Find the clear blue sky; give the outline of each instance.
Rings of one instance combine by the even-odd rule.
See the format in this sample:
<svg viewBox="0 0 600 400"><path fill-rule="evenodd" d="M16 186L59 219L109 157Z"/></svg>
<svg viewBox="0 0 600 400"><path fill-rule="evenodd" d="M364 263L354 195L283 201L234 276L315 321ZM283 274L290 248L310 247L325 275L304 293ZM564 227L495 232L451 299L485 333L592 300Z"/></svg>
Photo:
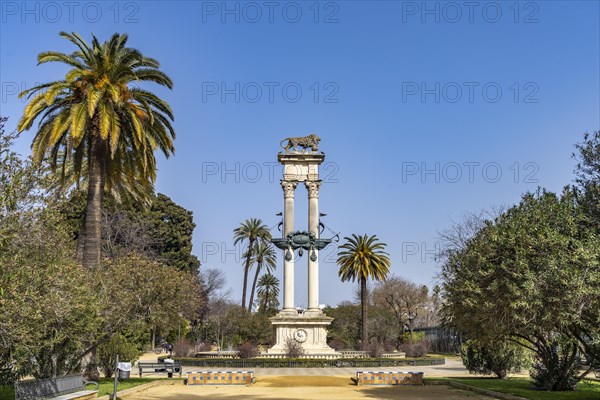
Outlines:
<svg viewBox="0 0 600 400"><path fill-rule="evenodd" d="M600 10L599 1L477 2L394 2L390 1L290 2L207 2L179 1L38 2L2 1L0 34L1 114L10 117L8 128L13 130L26 104L15 96L16 89L60 78L66 69L57 65L36 66L36 54L48 50L73 51L73 47L58 35L59 30L77 31L90 41L92 33L103 39L118 31L130 34L130 45L157 59L176 84L173 91L156 90L175 109L177 137L175 158L159 161L157 189L195 213L194 252L205 266L224 269L236 300L241 295L241 251L233 251L232 230L246 218L257 217L274 227L283 201L279 182L281 171L275 165L280 140L287 136L320 135L326 157L320 201L328 226L344 235L374 233L389 245L393 273L432 286L439 267L432 256L440 232L465 213L517 202L522 194L541 186L556 191L572 181L572 147L585 133L600 128ZM321 303L335 304L353 297L354 285L338 281L333 247L321 255ZM296 303L306 305L306 256L297 267ZM301 187L296 194L296 228L306 228L306 191ZM33 132L24 132L18 144L20 152L27 155Z"/></svg>

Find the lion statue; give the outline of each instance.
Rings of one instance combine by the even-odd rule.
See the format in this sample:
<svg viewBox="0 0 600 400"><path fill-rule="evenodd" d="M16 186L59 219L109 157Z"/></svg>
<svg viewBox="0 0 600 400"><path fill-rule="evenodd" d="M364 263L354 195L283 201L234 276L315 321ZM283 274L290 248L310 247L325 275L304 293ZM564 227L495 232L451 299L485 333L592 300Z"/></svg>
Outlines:
<svg viewBox="0 0 600 400"><path fill-rule="evenodd" d="M291 149L298 151L298 147L302 147L303 150L309 148L313 151L318 151L318 145L321 139L315 134L311 134L305 137L292 137L282 140L280 144L286 153ZM286 141L288 141L286 146L284 148L283 143Z"/></svg>

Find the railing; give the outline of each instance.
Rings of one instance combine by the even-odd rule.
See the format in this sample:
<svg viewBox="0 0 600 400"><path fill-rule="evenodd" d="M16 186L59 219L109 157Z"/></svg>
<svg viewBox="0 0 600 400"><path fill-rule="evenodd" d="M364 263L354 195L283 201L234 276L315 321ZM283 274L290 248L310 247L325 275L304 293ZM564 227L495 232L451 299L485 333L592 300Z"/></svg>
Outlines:
<svg viewBox="0 0 600 400"><path fill-rule="evenodd" d="M225 351L216 351L204 352L196 351L196 357L201 358L236 358L238 355L238 351L232 350L229 350Z"/></svg>

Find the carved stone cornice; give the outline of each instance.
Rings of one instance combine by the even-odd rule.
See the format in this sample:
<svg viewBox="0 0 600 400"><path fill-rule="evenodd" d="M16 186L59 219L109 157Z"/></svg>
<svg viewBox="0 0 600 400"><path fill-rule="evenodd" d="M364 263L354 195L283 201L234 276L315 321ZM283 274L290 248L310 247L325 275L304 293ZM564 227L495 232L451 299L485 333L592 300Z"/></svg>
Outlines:
<svg viewBox="0 0 600 400"><path fill-rule="evenodd" d="M305 181L305 186L308 192L308 197L311 198L318 197L319 193L319 190L322 183L322 181L318 180L320 181Z"/></svg>
<svg viewBox="0 0 600 400"><path fill-rule="evenodd" d="M294 198L294 193L298 183L297 181L281 180L281 186L283 190L284 196L284 198Z"/></svg>

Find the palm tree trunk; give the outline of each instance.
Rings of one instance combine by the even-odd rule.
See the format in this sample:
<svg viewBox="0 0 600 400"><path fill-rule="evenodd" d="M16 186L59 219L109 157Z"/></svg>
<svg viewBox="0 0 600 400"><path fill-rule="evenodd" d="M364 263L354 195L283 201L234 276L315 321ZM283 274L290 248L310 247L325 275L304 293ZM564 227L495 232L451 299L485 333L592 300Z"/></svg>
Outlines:
<svg viewBox="0 0 600 400"><path fill-rule="evenodd" d="M83 268L99 268L100 264L101 250L101 225L102 203L106 171L107 141L101 139L98 134L92 134L91 145L86 212L84 225ZM82 361L85 377L90 380L99 380L99 374L96 362L96 348L94 347L90 353Z"/></svg>
<svg viewBox="0 0 600 400"><path fill-rule="evenodd" d="M248 306L248 310L251 311L254 298L255 291L256 285L258 278L259 273L262 266L259 264L257 264L254 278L250 296L250 300Z"/></svg>
<svg viewBox="0 0 600 400"><path fill-rule="evenodd" d="M261 306L262 307L262 311L263 313L266 312L268 303L269 295L270 295L269 290L269 286L266 286L265 291L265 297Z"/></svg>
<svg viewBox="0 0 600 400"><path fill-rule="evenodd" d="M367 310L367 295L366 278L361 277L360 281L361 291L361 312L362 344L363 350L367 348L368 344L368 333Z"/></svg>
<svg viewBox="0 0 600 400"><path fill-rule="evenodd" d="M106 140L103 140L96 134L92 136L91 153L89 171L87 201L85 219L83 227L85 229L83 238L84 242L83 251L83 266L87 268L96 268L100 266L101 250L101 226L102 204L106 171L106 163L107 145Z"/></svg>
<svg viewBox="0 0 600 400"><path fill-rule="evenodd" d="M246 307L247 284L248 278L248 274L250 266L250 262L251 258L253 245L254 241L250 239L249 243L249 247L247 252L246 263L244 270L243 290L242 301L242 308L245 309Z"/></svg>

